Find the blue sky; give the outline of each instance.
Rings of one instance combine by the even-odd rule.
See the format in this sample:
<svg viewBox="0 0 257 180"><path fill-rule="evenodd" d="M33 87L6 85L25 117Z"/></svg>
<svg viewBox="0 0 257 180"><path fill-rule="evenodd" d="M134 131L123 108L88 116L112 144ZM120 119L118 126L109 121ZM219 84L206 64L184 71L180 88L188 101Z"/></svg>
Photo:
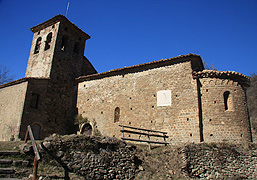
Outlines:
<svg viewBox="0 0 257 180"><path fill-rule="evenodd" d="M0 63L10 68L12 73L16 75L16 79L24 78L33 34L30 28L49 19L57 14L61 14L65 15L68 2L70 3L67 18L92 37L87 41L85 55L99 72L101 72L156 60L169 58L190 53L199 54L209 65L213 64L218 70L224 71L228 70L235 71L248 75L257 71L257 0L154 0L46 0L42 1L28 0L0 0L0 21L1 25L0 32Z"/></svg>

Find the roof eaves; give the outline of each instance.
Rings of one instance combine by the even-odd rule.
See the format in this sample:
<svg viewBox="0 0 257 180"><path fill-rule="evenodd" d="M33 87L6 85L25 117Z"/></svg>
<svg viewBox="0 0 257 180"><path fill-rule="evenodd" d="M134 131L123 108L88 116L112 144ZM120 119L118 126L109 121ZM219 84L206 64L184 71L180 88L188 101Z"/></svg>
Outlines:
<svg viewBox="0 0 257 180"><path fill-rule="evenodd" d="M115 69L105 72L83 76L76 78L76 81L81 82L85 80L89 80L96 79L102 77L113 75L118 73L123 74L121 73L127 70L130 70L143 67L154 65L156 65L160 64L164 62L168 62L178 60L178 62L181 62L189 60L186 58L195 57L200 57L200 55L190 54L192 53L185 55L182 55L175 57L167 59L163 59L155 61L145 63L141 64L139 64L127 67Z"/></svg>
<svg viewBox="0 0 257 180"><path fill-rule="evenodd" d="M194 72L193 71L193 76L195 79L200 78L223 78L232 79L238 81L244 85L244 86L249 87L250 85L250 78L244 74L233 71L225 71L207 70L202 70L204 71Z"/></svg>
<svg viewBox="0 0 257 180"><path fill-rule="evenodd" d="M86 36L87 36L87 39L90 39L90 35L89 35L83 31L73 23L70 21L64 16L60 14L58 15L57 15L46 21L35 26L30 29L30 30L34 33L42 29L52 25L53 24L60 21L69 23L71 25L77 29L79 31Z"/></svg>
<svg viewBox="0 0 257 180"><path fill-rule="evenodd" d="M40 78L30 77L27 77L23 78L13 81L0 85L0 88L3 88L18 84L31 80L49 80L49 78Z"/></svg>

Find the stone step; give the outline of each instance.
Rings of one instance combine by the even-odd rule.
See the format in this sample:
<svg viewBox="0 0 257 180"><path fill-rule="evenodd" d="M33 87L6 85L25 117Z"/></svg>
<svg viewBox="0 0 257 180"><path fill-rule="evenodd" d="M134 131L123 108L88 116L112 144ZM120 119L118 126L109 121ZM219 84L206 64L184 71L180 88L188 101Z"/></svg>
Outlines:
<svg viewBox="0 0 257 180"><path fill-rule="evenodd" d="M14 174L15 172L16 171L12 168L0 168L0 174Z"/></svg>
<svg viewBox="0 0 257 180"><path fill-rule="evenodd" d="M14 159L13 164L15 167L21 166L24 167L28 167L30 165L29 161L23 160L15 160Z"/></svg>
<svg viewBox="0 0 257 180"><path fill-rule="evenodd" d="M4 159L0 159L0 165L12 165L16 167L20 166L24 167L28 167L30 165L29 161L25 160L14 160Z"/></svg>
<svg viewBox="0 0 257 180"><path fill-rule="evenodd" d="M21 153L18 151L0 151L0 155L18 155Z"/></svg>
<svg viewBox="0 0 257 180"><path fill-rule="evenodd" d="M14 162L12 160L4 159L0 159L0 164L3 165L10 165Z"/></svg>

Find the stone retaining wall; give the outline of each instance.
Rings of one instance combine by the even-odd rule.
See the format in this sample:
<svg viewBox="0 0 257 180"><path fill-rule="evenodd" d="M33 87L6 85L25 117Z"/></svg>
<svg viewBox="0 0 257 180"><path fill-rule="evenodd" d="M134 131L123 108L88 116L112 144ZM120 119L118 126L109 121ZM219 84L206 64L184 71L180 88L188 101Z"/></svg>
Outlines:
<svg viewBox="0 0 257 180"><path fill-rule="evenodd" d="M188 145L183 149L185 164L183 171L187 174L192 178L205 179L256 179L257 175L257 155L256 144L249 144L243 148L242 146L223 143L217 144L207 144L192 144Z"/></svg>
<svg viewBox="0 0 257 180"><path fill-rule="evenodd" d="M134 148L131 146L127 146L124 142L119 140L116 138L102 137L78 136L73 135L69 136L60 136L54 135L49 138L46 138L43 144L49 151L64 163L68 167L70 171L74 172L88 179L133 179L137 170L137 165L136 163L137 159L134 154Z"/></svg>
<svg viewBox="0 0 257 180"><path fill-rule="evenodd" d="M239 144L217 143L201 143L197 144L191 143L185 144L181 146L170 146L154 147L151 151L143 146L136 146L128 145L124 142L116 138L110 137L95 137L82 135L78 136L73 135L65 136L54 135L45 139L43 143L46 148L56 157L69 168L69 170L86 179L175 179L218 179L256 179L257 175L257 145L251 143ZM43 158L46 156L45 151L42 151Z"/></svg>

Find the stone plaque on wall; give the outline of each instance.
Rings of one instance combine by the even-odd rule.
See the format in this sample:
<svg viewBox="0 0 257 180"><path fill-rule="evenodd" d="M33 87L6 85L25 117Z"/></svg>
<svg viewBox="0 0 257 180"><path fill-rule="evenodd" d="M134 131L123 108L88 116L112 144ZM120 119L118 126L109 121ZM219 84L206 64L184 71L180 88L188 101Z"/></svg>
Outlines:
<svg viewBox="0 0 257 180"><path fill-rule="evenodd" d="M160 90L162 91L158 91L157 94L157 106L171 106L171 90Z"/></svg>

